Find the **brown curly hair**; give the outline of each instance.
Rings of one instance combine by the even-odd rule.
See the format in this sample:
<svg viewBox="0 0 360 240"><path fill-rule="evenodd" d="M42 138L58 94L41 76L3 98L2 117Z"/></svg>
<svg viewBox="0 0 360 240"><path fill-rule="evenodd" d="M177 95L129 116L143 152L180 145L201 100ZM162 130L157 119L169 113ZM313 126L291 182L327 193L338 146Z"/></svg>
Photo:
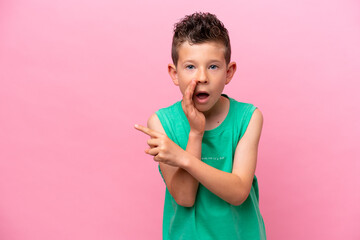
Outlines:
<svg viewBox="0 0 360 240"><path fill-rule="evenodd" d="M223 43L225 47L225 56L226 64L229 64L231 55L231 49L229 36L228 31L224 26L222 22L213 14L209 13L196 12L191 15L187 15L177 23L174 24L174 33L172 43L172 50L171 54L174 65L177 66L178 59L179 57L178 52L178 48L183 42L187 41L191 44L195 44L207 42L212 41L218 41Z"/></svg>

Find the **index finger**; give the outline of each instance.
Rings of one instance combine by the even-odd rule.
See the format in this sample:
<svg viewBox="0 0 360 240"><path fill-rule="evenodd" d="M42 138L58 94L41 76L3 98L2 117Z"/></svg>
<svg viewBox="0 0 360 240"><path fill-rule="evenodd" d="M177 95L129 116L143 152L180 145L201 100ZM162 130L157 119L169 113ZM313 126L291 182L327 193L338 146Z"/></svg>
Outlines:
<svg viewBox="0 0 360 240"><path fill-rule="evenodd" d="M192 80L188 85L186 91L184 95L184 101L186 105L191 105L192 103L192 99L197 83L195 80Z"/></svg>
<svg viewBox="0 0 360 240"><path fill-rule="evenodd" d="M138 130L150 136L151 137L160 137L161 135L162 134L158 132L146 127L141 125L135 124L134 128L135 127Z"/></svg>

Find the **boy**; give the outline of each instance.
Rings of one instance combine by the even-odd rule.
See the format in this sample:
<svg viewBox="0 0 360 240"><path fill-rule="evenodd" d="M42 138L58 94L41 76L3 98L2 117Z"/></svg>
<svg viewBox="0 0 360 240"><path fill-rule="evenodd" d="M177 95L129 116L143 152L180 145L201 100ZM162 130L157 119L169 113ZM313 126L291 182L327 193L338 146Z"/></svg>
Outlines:
<svg viewBox="0 0 360 240"><path fill-rule="evenodd" d="M152 137L147 142L150 147L144 151L148 154L154 156L154 160L159 162L159 170L166 186L163 226L163 239L190 239L266 239L264 222L259 209L259 199L257 179L255 173L258 145L261 133L263 121L262 113L253 104L238 102L222 93L224 86L230 82L236 70L236 62L230 62L231 48L227 30L214 14L207 13L195 13L186 17L175 25L172 47L172 56L173 64L168 64L168 71L175 85L179 87L183 96L182 100L166 108L160 109L148 119L148 128L135 124L135 128Z"/></svg>

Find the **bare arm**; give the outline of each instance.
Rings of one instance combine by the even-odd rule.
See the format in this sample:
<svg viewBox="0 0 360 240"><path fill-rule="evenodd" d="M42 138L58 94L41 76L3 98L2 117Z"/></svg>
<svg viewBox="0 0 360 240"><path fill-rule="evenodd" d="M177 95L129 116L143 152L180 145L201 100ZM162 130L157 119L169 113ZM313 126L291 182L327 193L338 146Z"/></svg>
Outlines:
<svg viewBox="0 0 360 240"><path fill-rule="evenodd" d="M239 142L235 152L233 168L232 174L217 169L210 166L196 158L190 155L185 155L181 162L182 163L181 167L183 168L208 189L216 195L233 205L239 205L246 200L250 192L255 171L257 159L257 151L263 123L263 119L261 111L257 109L254 112L247 129L244 135Z"/></svg>
<svg viewBox="0 0 360 240"><path fill-rule="evenodd" d="M193 177L186 171L184 169L159 162L161 171L165 181L167 187L170 193L178 204L185 207L190 207L194 204L196 197L198 186L198 181ZM201 150L202 136L195 133L190 133L189 138L187 145L186 152L198 159L201 159ZM147 123L148 128L152 129L161 133L165 134L164 130L159 119L155 113L149 119Z"/></svg>
<svg viewBox="0 0 360 240"><path fill-rule="evenodd" d="M244 135L238 143L235 153L232 174L222 171L210 166L181 148L172 141L164 134L142 126L134 126L139 130L152 137L147 143L153 147L145 152L154 156L154 160L162 163L162 166L168 165L184 169L194 177L199 182L216 195L233 205L239 205L245 201L249 194L254 176L257 159L257 150L262 128L263 120L262 113L257 108L254 112L247 129Z"/></svg>

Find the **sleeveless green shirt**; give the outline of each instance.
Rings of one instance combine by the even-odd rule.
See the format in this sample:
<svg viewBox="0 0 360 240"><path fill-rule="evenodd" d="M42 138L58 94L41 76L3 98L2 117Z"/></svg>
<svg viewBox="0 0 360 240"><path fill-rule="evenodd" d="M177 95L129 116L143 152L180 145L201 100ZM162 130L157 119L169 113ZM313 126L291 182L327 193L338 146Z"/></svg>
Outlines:
<svg viewBox="0 0 360 240"><path fill-rule="evenodd" d="M232 239L251 240L266 239L265 227L263 219L259 209L259 196L258 185L256 176L254 176L251 190L247 199L239 206L232 205L223 200L211 192L201 184L199 184L195 204L191 207L184 207L177 204L166 187L163 217L163 240L206 240L219 239L223 240ZM205 132L202 141L202 147L201 160L211 166L226 172L232 172L233 159L237 145L239 141L245 132L253 112L256 108L253 104L240 102L233 99L222 93L222 96L227 97L230 102L229 112L223 122L216 128ZM169 107L160 109L156 113L168 137L183 149L186 150L190 129L190 125L182 108L180 100ZM160 175L163 177L159 166Z"/></svg>

